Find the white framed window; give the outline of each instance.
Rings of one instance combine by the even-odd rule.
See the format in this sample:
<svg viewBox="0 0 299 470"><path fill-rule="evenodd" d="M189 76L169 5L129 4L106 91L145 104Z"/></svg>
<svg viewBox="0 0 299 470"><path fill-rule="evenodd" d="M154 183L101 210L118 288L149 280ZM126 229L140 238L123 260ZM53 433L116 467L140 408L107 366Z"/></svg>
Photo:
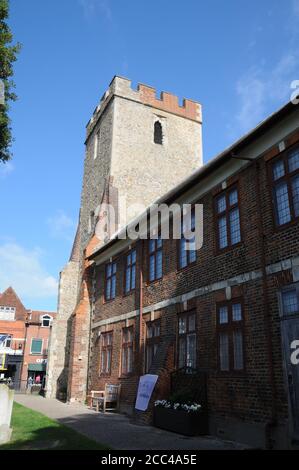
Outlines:
<svg viewBox="0 0 299 470"><path fill-rule="evenodd" d="M12 343L12 336L8 334L4 334L0 333L0 346L4 348L10 348Z"/></svg>
<svg viewBox="0 0 299 470"><path fill-rule="evenodd" d="M15 315L16 311L15 307L5 306L0 306L0 320L13 321L15 320Z"/></svg>
<svg viewBox="0 0 299 470"><path fill-rule="evenodd" d="M44 314L41 318L42 327L48 327L50 326L52 321L52 317L51 316L46 314L45 316Z"/></svg>
<svg viewBox="0 0 299 470"><path fill-rule="evenodd" d="M39 355L42 354L43 342L43 340L38 338L32 338L31 343L30 353L35 355Z"/></svg>

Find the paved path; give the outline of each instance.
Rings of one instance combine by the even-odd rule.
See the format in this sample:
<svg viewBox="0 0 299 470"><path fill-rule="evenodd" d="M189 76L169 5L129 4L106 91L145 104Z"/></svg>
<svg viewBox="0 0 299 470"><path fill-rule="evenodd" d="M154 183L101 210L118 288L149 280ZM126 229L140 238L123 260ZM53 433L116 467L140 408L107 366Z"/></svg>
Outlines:
<svg viewBox="0 0 299 470"><path fill-rule="evenodd" d="M40 396L15 394L15 401L29 408L42 413L50 418L54 419L97 441L114 449L125 450L135 450L139 449L144 450L193 450L210 449L214 450L221 449L243 449L245 446L211 437L187 437L161 430L151 426L139 425L131 422L129 418L123 415L112 413L101 414L89 409L83 405L77 404L66 404L54 399L47 399Z"/></svg>

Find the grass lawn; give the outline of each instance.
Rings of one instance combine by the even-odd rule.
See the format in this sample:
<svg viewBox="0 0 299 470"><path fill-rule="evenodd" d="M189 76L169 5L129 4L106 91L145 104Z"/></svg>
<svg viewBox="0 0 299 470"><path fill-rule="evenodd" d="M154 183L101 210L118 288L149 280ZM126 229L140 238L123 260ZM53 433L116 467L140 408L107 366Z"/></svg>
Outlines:
<svg viewBox="0 0 299 470"><path fill-rule="evenodd" d="M0 450L52 450L102 450L107 448L77 432L41 414L14 402L11 426L13 429L12 440L7 444L0 446Z"/></svg>

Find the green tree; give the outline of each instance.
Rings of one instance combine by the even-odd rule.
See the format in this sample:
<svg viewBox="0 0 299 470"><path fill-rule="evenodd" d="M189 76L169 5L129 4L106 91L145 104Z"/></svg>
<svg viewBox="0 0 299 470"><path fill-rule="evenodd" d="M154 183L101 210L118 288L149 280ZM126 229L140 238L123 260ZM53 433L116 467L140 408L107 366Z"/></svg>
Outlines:
<svg viewBox="0 0 299 470"><path fill-rule="evenodd" d="M0 0L0 85L4 92L4 100L0 100L0 163L5 162L11 158L11 153L10 148L12 141L11 123L9 116L9 101L15 101L17 97L13 90L14 90L15 86L12 80L13 72L13 64L16 60L20 47L19 43L14 45L12 44L13 36L7 23L7 21L9 14L9 4L8 0Z"/></svg>

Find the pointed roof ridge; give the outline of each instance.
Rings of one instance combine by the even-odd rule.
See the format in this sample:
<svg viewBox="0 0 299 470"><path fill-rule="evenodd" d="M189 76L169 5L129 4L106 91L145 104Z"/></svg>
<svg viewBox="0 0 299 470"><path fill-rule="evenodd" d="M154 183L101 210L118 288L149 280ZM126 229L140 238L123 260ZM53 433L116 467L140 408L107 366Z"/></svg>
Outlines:
<svg viewBox="0 0 299 470"><path fill-rule="evenodd" d="M6 294L10 294L10 293L14 295L20 303L25 310L27 310L24 305L23 303L12 286L9 286L8 288L4 290L2 294L0 294L0 299Z"/></svg>
<svg viewBox="0 0 299 470"><path fill-rule="evenodd" d="M15 320L25 319L27 315L27 310L24 305L23 303L12 286L9 286L1 295L0 299L1 303L2 306L13 307L16 309L16 315Z"/></svg>

